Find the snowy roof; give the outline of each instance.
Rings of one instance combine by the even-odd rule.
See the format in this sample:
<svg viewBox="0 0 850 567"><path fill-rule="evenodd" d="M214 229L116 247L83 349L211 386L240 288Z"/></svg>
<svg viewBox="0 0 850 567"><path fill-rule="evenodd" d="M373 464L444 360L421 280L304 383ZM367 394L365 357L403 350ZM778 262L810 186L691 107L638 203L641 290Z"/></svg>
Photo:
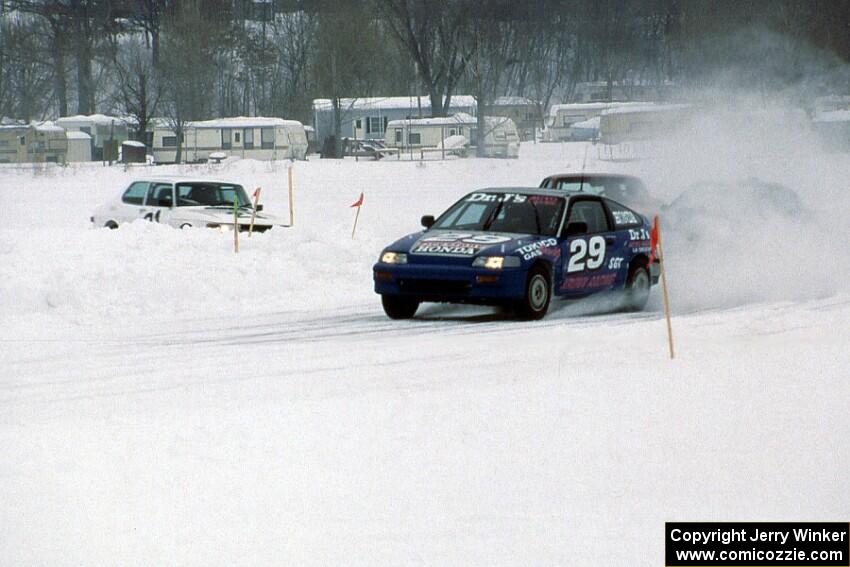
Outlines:
<svg viewBox="0 0 850 567"><path fill-rule="evenodd" d="M141 147L143 148L146 147L144 143L137 141L132 140L129 140L122 142L122 146Z"/></svg>
<svg viewBox="0 0 850 567"><path fill-rule="evenodd" d="M821 123L826 122L846 122L850 121L850 110L837 110L835 111L828 111L819 113L812 121Z"/></svg>
<svg viewBox="0 0 850 567"><path fill-rule="evenodd" d="M687 104L667 104L645 103L634 103L623 106L619 106L608 109L602 112L603 115L621 114L641 112L662 112L674 110L683 110L691 107Z"/></svg>
<svg viewBox="0 0 850 567"><path fill-rule="evenodd" d="M42 132L58 132L65 133L65 129L51 121L46 121L39 123L33 123L33 125L37 131Z"/></svg>
<svg viewBox="0 0 850 567"><path fill-rule="evenodd" d="M496 98L493 102L491 106L504 106L527 105L535 105L538 103L531 99L526 97L516 96L504 96Z"/></svg>
<svg viewBox="0 0 850 567"><path fill-rule="evenodd" d="M571 124L571 128L582 129L594 129L598 130L600 127L601 119L600 115L587 120Z"/></svg>
<svg viewBox="0 0 850 567"><path fill-rule="evenodd" d="M400 125L404 124L425 126L432 125L444 125L473 124L476 122L476 118L466 113L461 112L449 117L436 117L416 119L405 119L393 120L388 122L388 127L392 125Z"/></svg>
<svg viewBox="0 0 850 567"><path fill-rule="evenodd" d="M477 118L469 114L460 112L448 117L436 117L416 119L401 119L389 121L387 127L412 126L440 126L467 125L473 126L477 125ZM485 125L492 126L513 121L509 118L498 116L496 117L484 116Z"/></svg>
<svg viewBox="0 0 850 567"><path fill-rule="evenodd" d="M80 124L87 125L91 124L104 125L110 125L113 123L125 123L122 119L118 117L109 116L101 114L94 114L90 115L81 115L61 117L55 121L62 126L74 126Z"/></svg>
<svg viewBox="0 0 850 567"><path fill-rule="evenodd" d="M85 132L79 131L66 131L66 135L68 139L78 139L91 140L91 136Z"/></svg>
<svg viewBox="0 0 850 567"><path fill-rule="evenodd" d="M630 80L628 81L614 81L611 83L612 87L669 87L674 86L677 84L669 80L665 80L660 82L651 80ZM599 81L594 81L580 82L576 84L576 88L595 87L607 87L609 81L603 80Z"/></svg>
<svg viewBox="0 0 850 567"><path fill-rule="evenodd" d="M592 103L569 103L552 105L549 110L549 116L553 117L557 115L559 111L570 112L580 112L597 111L601 113L606 110L616 108L637 106L640 105L645 105L648 103L624 102L594 102Z"/></svg>
<svg viewBox="0 0 850 567"><path fill-rule="evenodd" d="M233 117L191 122L186 126L198 128L234 128L257 127L296 126L303 127L303 124L297 121L271 117L241 117Z"/></svg>
<svg viewBox="0 0 850 567"><path fill-rule="evenodd" d="M421 105L421 109L431 109L430 97L426 95L419 96L383 97L344 98L339 101L343 111L353 110L384 109L418 109ZM450 102L450 108L467 107L476 107L476 102L473 96L466 95L452 95ZM331 99L314 99L313 104L314 110L331 110L333 106Z"/></svg>

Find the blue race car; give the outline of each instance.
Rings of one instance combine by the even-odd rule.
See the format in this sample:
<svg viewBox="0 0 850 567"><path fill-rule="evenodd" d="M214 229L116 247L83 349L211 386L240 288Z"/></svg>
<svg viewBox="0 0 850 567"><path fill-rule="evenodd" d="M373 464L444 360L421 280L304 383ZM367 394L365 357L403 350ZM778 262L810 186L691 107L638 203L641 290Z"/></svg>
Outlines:
<svg viewBox="0 0 850 567"><path fill-rule="evenodd" d="M446 302L512 306L523 319L540 319L547 313L552 295L567 298L577 298L604 291L623 290L622 305L626 310L641 310L647 301L651 286L658 281L658 264L649 265L650 225L646 218L613 200L584 192L534 188L489 188L469 193L436 219L429 215L421 218L426 230L406 236L385 248L373 268L376 293L381 294L384 311L392 319L412 318L421 302Z"/></svg>

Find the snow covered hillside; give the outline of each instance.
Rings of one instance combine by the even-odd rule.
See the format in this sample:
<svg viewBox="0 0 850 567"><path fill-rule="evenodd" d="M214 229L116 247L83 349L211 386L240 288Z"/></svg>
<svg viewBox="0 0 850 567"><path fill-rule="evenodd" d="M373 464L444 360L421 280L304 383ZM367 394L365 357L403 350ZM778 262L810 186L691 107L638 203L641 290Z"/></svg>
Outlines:
<svg viewBox="0 0 850 567"><path fill-rule="evenodd" d="M295 227L242 238L240 254L233 254L231 235L203 229L181 231L141 221L114 231L90 227L90 211L150 170L84 166L38 171L0 169L0 466L0 563L11 565L481 565L572 565L588 563L662 565L664 520L821 520L847 517L849 512L850 346L849 157L811 151L753 153L749 147L714 153L699 145L638 162L600 162L596 147L579 144L523 144L518 160L460 159L419 163L312 160L294 163ZM426 306L413 321L389 321L372 291L371 266L384 244L418 229L420 215L439 213L467 191L488 186L535 186L548 174L582 170L639 173L664 204L696 182L737 184L749 177L782 184L797 192L805 209L790 219L765 202L719 200L698 222L681 222L663 234L670 278L678 359L669 362L657 290L645 314L605 313L592 302L559 305L540 323L519 323L489 308ZM262 187L266 210L288 219L286 163L242 161L216 166L155 167L155 174L182 172ZM351 238L352 203L362 191L366 194L355 240Z"/></svg>

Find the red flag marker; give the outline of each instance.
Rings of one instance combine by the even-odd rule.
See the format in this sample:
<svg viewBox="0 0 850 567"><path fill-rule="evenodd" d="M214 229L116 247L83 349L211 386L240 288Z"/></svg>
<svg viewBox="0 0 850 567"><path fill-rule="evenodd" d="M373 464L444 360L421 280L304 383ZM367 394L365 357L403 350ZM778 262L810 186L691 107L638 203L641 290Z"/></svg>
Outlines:
<svg viewBox="0 0 850 567"><path fill-rule="evenodd" d="M658 245L659 237L659 219L656 214L653 221L653 225L650 232L650 244L649 261L650 267L655 260L656 254L656 250Z"/></svg>
<svg viewBox="0 0 850 567"><path fill-rule="evenodd" d="M358 209L357 210L352 231L352 239L354 238L358 219L359 219L359 214L364 201L364 194L362 191L358 200L349 207Z"/></svg>

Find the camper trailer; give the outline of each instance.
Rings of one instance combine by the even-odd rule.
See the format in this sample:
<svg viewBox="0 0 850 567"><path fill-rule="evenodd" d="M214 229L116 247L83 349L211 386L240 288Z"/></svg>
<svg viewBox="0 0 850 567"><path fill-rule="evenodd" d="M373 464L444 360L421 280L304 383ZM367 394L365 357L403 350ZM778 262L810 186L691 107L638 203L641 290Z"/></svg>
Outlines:
<svg viewBox="0 0 850 567"><path fill-rule="evenodd" d="M386 147L397 148L401 152L432 148L440 148L443 141L453 136L463 136L467 138L471 146L477 146L479 140L477 118L465 113L458 113L453 116L417 119L394 120L389 122L385 134ZM488 157L504 157L517 158L519 153L519 138L515 124L510 118L500 117L485 117L484 153Z"/></svg>
<svg viewBox="0 0 850 567"><path fill-rule="evenodd" d="M67 163L78 162L85 162L92 161L92 137L83 131L66 131L68 142Z"/></svg>
<svg viewBox="0 0 850 567"><path fill-rule="evenodd" d="M68 145L65 130L51 122L46 122L38 124L0 126L0 163L65 163Z"/></svg>
<svg viewBox="0 0 850 567"><path fill-rule="evenodd" d="M641 103L606 102L557 104L550 107L544 132L543 141L550 142L575 141L586 139L585 132L573 129L573 125L586 122L600 116L606 111L615 108L622 108L637 105Z"/></svg>
<svg viewBox="0 0 850 567"><path fill-rule="evenodd" d="M300 122L275 118L253 117L235 117L187 123L184 129L182 148L182 160L188 162L206 162L213 153L222 153L231 156L261 160L294 159L302 160L306 157L308 142L304 127ZM166 123L159 122L154 125L152 152L156 163L172 163L176 161L177 135Z"/></svg>
<svg viewBox="0 0 850 567"><path fill-rule="evenodd" d="M612 145L628 142L645 141L659 138L668 133L687 119L690 106L683 104L635 104L617 107L606 110L601 114L599 133L602 143Z"/></svg>
<svg viewBox="0 0 850 567"><path fill-rule="evenodd" d="M83 132L91 136L91 159L96 161L117 159L117 148L124 141L128 139L128 128L126 122L120 118L98 114L92 115L82 115L60 118L55 122L67 131L78 131ZM105 145L107 149L104 151Z"/></svg>

